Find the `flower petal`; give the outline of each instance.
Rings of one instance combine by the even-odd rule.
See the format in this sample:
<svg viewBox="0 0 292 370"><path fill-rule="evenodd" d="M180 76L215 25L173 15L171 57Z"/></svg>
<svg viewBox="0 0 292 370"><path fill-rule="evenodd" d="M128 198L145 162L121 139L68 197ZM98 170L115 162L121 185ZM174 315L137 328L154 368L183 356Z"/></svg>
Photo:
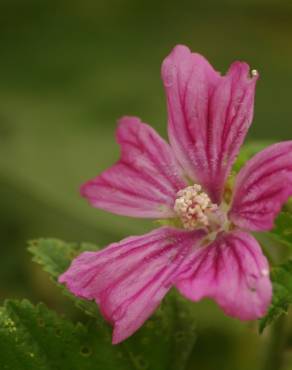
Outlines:
<svg viewBox="0 0 292 370"><path fill-rule="evenodd" d="M113 344L120 342L134 333L154 311L172 285L178 274L182 265L192 249L206 233L202 231L189 232L173 228L163 227L145 235L136 237L130 237L118 243L114 243L103 250L98 252L87 252L83 253L73 261L69 269L59 278L59 282L65 283L71 292L80 297L88 299L95 299L100 306L101 312L107 320L114 324Z"/></svg>
<svg viewBox="0 0 292 370"><path fill-rule="evenodd" d="M224 183L247 132L252 120L255 88L257 77L255 72L253 78L249 78L249 66L242 62L236 62L232 64L226 76L222 76L199 54L191 53L187 47L178 45L164 61L162 65L162 76L166 91L168 106L168 129L171 145L178 159L190 178L204 186L214 202L219 203L222 194Z"/></svg>
<svg viewBox="0 0 292 370"><path fill-rule="evenodd" d="M272 292L272 288L269 276L269 268L268 263L257 242L251 235L240 231L234 231L234 232L222 235L209 246L198 250L189 266L190 270L185 272L182 276L180 280L176 285L183 295L192 300L197 301L205 297L213 298L224 311L228 315L244 320L254 320L264 315L271 300Z"/></svg>
<svg viewBox="0 0 292 370"><path fill-rule="evenodd" d="M292 194L292 141L288 141L272 145L257 154L250 160L246 164L239 173L236 180L232 205L229 215L230 219L239 227L254 231L272 230L275 217L281 209L283 205Z"/></svg>
<svg viewBox="0 0 292 370"><path fill-rule="evenodd" d="M117 214L137 217L162 218L171 217L174 215L173 208L174 201L178 190L185 187L186 183L183 179L182 171L177 163L170 147L150 126L141 122L138 118L132 117L124 117L119 122L117 133L117 140L121 146L121 159L113 166L104 172L99 176L85 183L81 188L81 194L86 197L93 206Z"/></svg>

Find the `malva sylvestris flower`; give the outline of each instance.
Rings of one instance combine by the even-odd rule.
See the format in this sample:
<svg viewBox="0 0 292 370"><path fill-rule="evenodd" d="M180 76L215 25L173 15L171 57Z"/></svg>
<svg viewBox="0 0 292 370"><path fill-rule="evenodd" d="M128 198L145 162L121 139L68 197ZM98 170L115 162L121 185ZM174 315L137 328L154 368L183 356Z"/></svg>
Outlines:
<svg viewBox="0 0 292 370"><path fill-rule="evenodd" d="M145 235L129 237L98 252L85 252L74 259L70 267L59 279L76 296L96 301L104 318L114 326L113 343L119 343L134 333L154 311L168 291L174 286L189 300L198 301L205 297L214 299L227 315L244 320L254 320L264 315L271 300L272 292L268 263L258 243L250 232L271 230L273 222L284 203L292 193L292 140L269 146L249 160L237 175L232 191L227 181L232 167L252 120L255 89L258 73L250 70L245 62L234 62L225 76L221 76L201 55L193 53L185 46L177 45L162 64L162 78L167 96L169 144L156 133L152 128L135 117L124 117L118 123L117 140L121 147L121 158L116 164L82 186L81 193L95 207L120 215L169 220L169 226L161 227Z"/></svg>

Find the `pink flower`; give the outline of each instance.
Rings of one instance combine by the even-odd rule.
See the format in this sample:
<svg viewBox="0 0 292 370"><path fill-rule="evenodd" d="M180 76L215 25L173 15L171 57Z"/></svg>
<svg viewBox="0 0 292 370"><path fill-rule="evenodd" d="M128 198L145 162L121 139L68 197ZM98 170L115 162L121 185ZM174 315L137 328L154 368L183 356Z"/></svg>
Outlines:
<svg viewBox="0 0 292 370"><path fill-rule="evenodd" d="M125 117L120 120L117 131L117 140L121 147L121 160L97 177L82 186L81 192L93 206L121 215L159 219L174 220L179 227L162 227L142 236L129 237L98 252L85 252L75 259L69 268L59 279L73 294L86 299L95 300L105 318L114 325L113 343L118 343L133 334L155 310L167 292L174 286L185 296L194 301L207 297L214 299L226 314L244 320L252 320L263 316L271 300L272 290L269 274L269 265L258 243L249 232L270 230L273 226L273 221L283 204L292 193L292 140L271 146L254 156L238 174L231 197L226 181L252 120L255 88L258 75L256 71L249 72L249 66L241 61L233 63L225 76L221 76L201 55L192 53L187 47L178 45L164 61L162 67L162 76L167 96L169 145L151 127L134 117Z"/></svg>

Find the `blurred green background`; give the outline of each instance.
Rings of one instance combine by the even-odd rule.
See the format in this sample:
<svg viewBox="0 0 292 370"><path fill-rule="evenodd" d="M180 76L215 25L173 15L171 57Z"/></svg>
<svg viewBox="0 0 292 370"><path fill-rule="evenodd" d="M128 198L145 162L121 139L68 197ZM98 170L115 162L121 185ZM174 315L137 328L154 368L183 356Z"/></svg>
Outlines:
<svg viewBox="0 0 292 370"><path fill-rule="evenodd" d="M61 238L70 241L88 241L103 245L131 234L139 234L154 226L151 222L113 216L89 207L78 193L79 185L109 166L118 158L119 149L115 142L114 135L117 118L125 114L138 116L155 127L162 135L166 135L166 106L160 75L160 64L176 43L183 43L206 56L217 69L224 72L234 59L244 59L260 72L261 78L258 84L254 124L247 139L284 140L292 137L292 44L292 1L286 0L156 1L119 0L115 1L73 0L0 0L0 223L1 231L0 268L0 298L26 296L35 302L41 300L51 307L64 310L64 301L57 289L49 282L47 276L32 263L26 249L26 241L40 236ZM225 317L213 303L204 302L194 306L198 313L199 336L194 356L194 369L258 369L260 343L255 327L250 327Z"/></svg>

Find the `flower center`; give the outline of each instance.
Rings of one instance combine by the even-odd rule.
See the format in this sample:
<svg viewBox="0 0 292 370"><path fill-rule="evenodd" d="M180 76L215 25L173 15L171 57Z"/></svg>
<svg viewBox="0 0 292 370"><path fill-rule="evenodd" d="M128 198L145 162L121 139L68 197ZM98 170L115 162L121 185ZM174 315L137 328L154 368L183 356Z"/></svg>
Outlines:
<svg viewBox="0 0 292 370"><path fill-rule="evenodd" d="M196 184L187 187L181 190L177 194L177 199L175 200L174 209L181 221L185 229L191 230L202 227L214 230L219 228L222 221L222 213L219 209L218 205L211 202L211 200L207 194L202 191L202 186Z"/></svg>

